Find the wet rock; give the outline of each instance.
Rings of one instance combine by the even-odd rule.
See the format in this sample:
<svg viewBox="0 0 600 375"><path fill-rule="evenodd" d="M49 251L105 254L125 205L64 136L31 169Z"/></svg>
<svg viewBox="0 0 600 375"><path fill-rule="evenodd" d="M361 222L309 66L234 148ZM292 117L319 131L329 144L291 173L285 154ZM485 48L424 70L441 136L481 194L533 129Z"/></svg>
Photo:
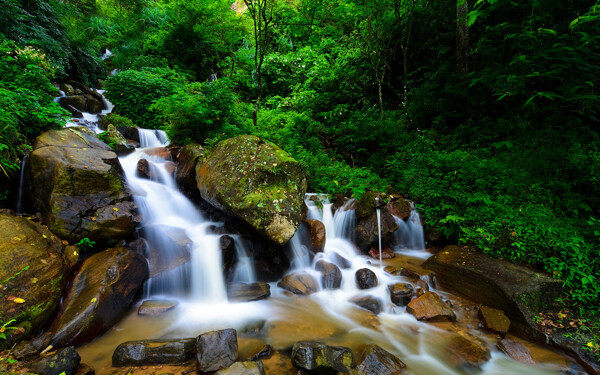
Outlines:
<svg viewBox="0 0 600 375"><path fill-rule="evenodd" d="M151 179L151 166L148 160L142 158L138 161L136 169L136 176L140 178Z"/></svg>
<svg viewBox="0 0 600 375"><path fill-rule="evenodd" d="M375 212L368 217L360 221L357 226L355 231L357 244L360 249L366 252L372 247L378 247L379 235L379 230L377 216ZM395 220L391 214L384 210L381 210L381 231L382 243L384 247L394 240L394 232L399 228Z"/></svg>
<svg viewBox="0 0 600 375"><path fill-rule="evenodd" d="M398 306L406 306L411 300L415 295L415 289L411 284L407 283L395 283L397 284L387 286L390 293L390 298L393 303Z"/></svg>
<svg viewBox="0 0 600 375"><path fill-rule="evenodd" d="M48 331L52 336L51 344L55 347L59 347L67 345L79 345L87 342L110 329L127 311L136 293L148 276L148 266L145 258L139 254L125 248L113 248L98 253L86 259L70 285L62 305L61 311L52 324Z"/></svg>
<svg viewBox="0 0 600 375"><path fill-rule="evenodd" d="M54 356L47 357L35 362L31 367L34 373L41 375L59 375L63 373L66 375L76 375L81 359L73 346L71 346L58 350Z"/></svg>
<svg viewBox="0 0 600 375"><path fill-rule="evenodd" d="M410 202L402 198L400 198L391 201L386 205L385 210L392 215L397 217L405 221L410 215L412 210L412 206Z"/></svg>
<svg viewBox="0 0 600 375"><path fill-rule="evenodd" d="M64 92L65 96L70 96L74 94L74 87L69 84L65 83L61 83L59 86L59 89Z"/></svg>
<svg viewBox="0 0 600 375"><path fill-rule="evenodd" d="M83 95L74 95L70 96L62 97L59 99L59 103L63 108L68 109L68 107L72 107L81 112L86 112L86 101Z"/></svg>
<svg viewBox="0 0 600 375"><path fill-rule="evenodd" d="M502 310L511 319L511 329L533 338L542 340L546 337L532 318L546 308L558 307L556 299L564 293L562 281L537 273L525 267L513 264L509 262L490 258L482 254L455 246L447 246L424 263L424 267L436 271L436 278L440 287L490 307Z"/></svg>
<svg viewBox="0 0 600 375"><path fill-rule="evenodd" d="M233 268L234 270L234 265L236 258L236 254L235 241L230 235L224 235L219 238L219 245L221 249L221 255L223 270L224 275L228 275Z"/></svg>
<svg viewBox="0 0 600 375"><path fill-rule="evenodd" d="M374 214L376 209L375 204L375 198L379 198L381 202L386 196L382 193L377 192L370 190L366 190L361 198L356 200L352 208L355 208L356 217L358 221L365 219Z"/></svg>
<svg viewBox="0 0 600 375"><path fill-rule="evenodd" d="M338 372L347 373L354 365L354 360L352 352L349 348L338 346L328 346L320 342L310 341L301 341L294 344L292 351L292 363L299 369L308 371L311 373L321 373L326 374Z"/></svg>
<svg viewBox="0 0 600 375"><path fill-rule="evenodd" d="M460 335L455 335L451 340L447 347L450 356L450 360L453 365L459 367L467 366L480 367L486 363L490 358L490 351L484 344Z"/></svg>
<svg viewBox="0 0 600 375"><path fill-rule="evenodd" d="M497 345L498 350L499 350L505 354L510 358L518 362L529 365L535 365L535 362L532 357L528 349L523 345L513 340L507 339L502 339Z"/></svg>
<svg viewBox="0 0 600 375"><path fill-rule="evenodd" d="M367 289L375 287L378 285L378 281L377 277L375 273L369 269L364 268L358 270L355 274L356 283L359 289Z"/></svg>
<svg viewBox="0 0 600 375"><path fill-rule="evenodd" d="M86 111L93 114L97 114L101 113L104 106L102 100L98 100L93 96L89 94L85 93L87 94L83 94L84 99L85 97Z"/></svg>
<svg viewBox="0 0 600 375"><path fill-rule="evenodd" d="M31 197L35 207L41 211L51 231L67 241L76 242L86 237L94 241L118 240L131 236L136 227L140 222L136 206L122 176L122 172L117 156L107 145L100 141L92 131L84 127L71 127L46 132L39 136L30 155L30 161L26 167L26 173L32 188Z"/></svg>
<svg viewBox="0 0 600 375"><path fill-rule="evenodd" d="M363 351L357 369L361 374L368 375L399 375L404 373L406 366L400 359L376 345L368 345Z"/></svg>
<svg viewBox="0 0 600 375"><path fill-rule="evenodd" d="M434 292L426 292L426 293L410 302L407 306L407 312L411 313L419 320L445 320L456 321L456 316L450 306L446 303Z"/></svg>
<svg viewBox="0 0 600 375"><path fill-rule="evenodd" d="M149 269L149 277L153 278L165 272L178 267L190 261L191 257L190 252L190 247L192 242L186 234L185 231L180 228L161 225L153 225L151 226L145 226L142 230L143 236L148 239L151 243L160 243L163 247L169 249L168 253L158 251L154 248L150 247L145 255L148 261Z"/></svg>
<svg viewBox="0 0 600 375"><path fill-rule="evenodd" d="M381 255L381 259L390 259L395 257L395 253L389 248L385 247L387 248L384 248L382 253ZM379 259L380 257L379 250L376 248L371 248L368 253L372 258Z"/></svg>
<svg viewBox="0 0 600 375"><path fill-rule="evenodd" d="M163 314L173 309L178 305L178 301L158 300L147 300L142 303L138 310L138 315L147 316L154 316Z"/></svg>
<svg viewBox="0 0 600 375"><path fill-rule="evenodd" d="M321 280L321 284L324 289L337 289L341 286L342 278L342 274L340 268L334 264L323 260L319 260L315 265L315 269L322 273Z"/></svg>
<svg viewBox="0 0 600 375"><path fill-rule="evenodd" d="M171 156L171 154L167 148L165 147L156 147L152 148L148 148L143 152L150 156L156 156L156 157L169 160Z"/></svg>
<svg viewBox="0 0 600 375"><path fill-rule="evenodd" d="M175 176L176 181L180 187L181 186L188 190L192 191L197 189L196 178L196 167L198 163L202 163L206 153L206 150L198 144L192 143L181 148L177 156L178 163Z"/></svg>
<svg viewBox="0 0 600 375"><path fill-rule="evenodd" d="M95 373L94 369L90 366L84 363L80 363L80 364L77 369L76 375L95 375Z"/></svg>
<svg viewBox="0 0 600 375"><path fill-rule="evenodd" d="M303 272L297 272L284 276L282 280L277 284L277 286L298 295L309 295L320 290L317 282L312 276L307 273L302 271Z"/></svg>
<svg viewBox="0 0 600 375"><path fill-rule="evenodd" d="M342 269L348 269L352 268L352 262L340 255L336 253L333 256L333 262Z"/></svg>
<svg viewBox="0 0 600 375"><path fill-rule="evenodd" d="M24 218L0 213L0 294L2 301L0 305L0 321L4 324L15 319L16 321L6 325L17 329L5 331L6 339L0 339L0 349L9 348L17 342L27 338L45 324L52 315L58 306L61 298L62 291L68 279L69 268L63 256L61 240L40 225Z"/></svg>
<svg viewBox="0 0 600 375"><path fill-rule="evenodd" d="M138 127L132 126L120 126L114 125L116 126L118 131L127 139L131 140L139 144L140 140ZM107 118L108 116L103 119L103 123Z"/></svg>
<svg viewBox="0 0 600 375"><path fill-rule="evenodd" d="M252 361L246 362L236 362L227 368L217 371L214 375L265 375L264 366L260 361L256 362Z"/></svg>
<svg viewBox="0 0 600 375"><path fill-rule="evenodd" d="M188 362L194 358L195 352L196 338L187 338L185 339L163 340L151 340L131 341L120 344L115 350L112 357L112 363L113 367L132 366L157 365L164 364L178 364Z"/></svg>
<svg viewBox="0 0 600 375"><path fill-rule="evenodd" d="M196 169L197 184L202 198L214 206L227 212L249 224L265 238L279 245L287 243L295 233L301 221L301 208L307 185L306 174L300 164L278 147L253 136L239 136L219 143Z"/></svg>
<svg viewBox="0 0 600 375"><path fill-rule="evenodd" d="M63 106L63 108L67 109L70 113L72 117L72 118L81 119L84 117L82 112L76 108L71 105L67 105L69 104Z"/></svg>
<svg viewBox="0 0 600 375"><path fill-rule="evenodd" d="M310 234L310 244L309 249L314 252L322 252L324 248L325 244L326 236L325 227L323 223L319 220L307 219L302 220L306 225Z"/></svg>
<svg viewBox="0 0 600 375"><path fill-rule="evenodd" d="M128 141L125 138L117 129L113 124L109 124L106 130L103 134L106 143L119 155L123 155L128 154L134 151L135 147Z"/></svg>
<svg viewBox="0 0 600 375"><path fill-rule="evenodd" d="M503 311L485 306L481 306L478 312L478 316L483 324L484 328L497 333L503 336L508 332L510 325L510 320L506 316Z"/></svg>
<svg viewBox="0 0 600 375"><path fill-rule="evenodd" d="M379 299L372 296L365 296L363 297L357 297L350 299L350 302L377 315L382 312L382 304Z"/></svg>
<svg viewBox="0 0 600 375"><path fill-rule="evenodd" d="M265 299L271 295L270 290L270 285L264 282L258 282L254 283L237 283L229 284L227 291L229 301L240 302L255 301Z"/></svg>
<svg viewBox="0 0 600 375"><path fill-rule="evenodd" d="M274 354L274 350L272 346L267 344L266 346L257 353L250 358L250 361L258 361L262 359L269 358Z"/></svg>
<svg viewBox="0 0 600 375"><path fill-rule="evenodd" d="M208 332L198 336L196 343L196 357L197 371L203 373L216 371L224 369L232 365L238 358L237 332L233 329L226 329L224 330L214 331Z"/></svg>

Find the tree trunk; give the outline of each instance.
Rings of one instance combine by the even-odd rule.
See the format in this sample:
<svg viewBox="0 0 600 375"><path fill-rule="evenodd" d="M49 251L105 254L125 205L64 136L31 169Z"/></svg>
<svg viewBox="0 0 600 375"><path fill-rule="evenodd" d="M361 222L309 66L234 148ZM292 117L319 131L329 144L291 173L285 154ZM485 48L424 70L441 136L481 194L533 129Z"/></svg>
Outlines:
<svg viewBox="0 0 600 375"><path fill-rule="evenodd" d="M456 67L459 74L464 75L468 72L468 17L467 19L468 5L467 0L458 0L457 7L457 19L456 42L456 48L455 52L456 56Z"/></svg>

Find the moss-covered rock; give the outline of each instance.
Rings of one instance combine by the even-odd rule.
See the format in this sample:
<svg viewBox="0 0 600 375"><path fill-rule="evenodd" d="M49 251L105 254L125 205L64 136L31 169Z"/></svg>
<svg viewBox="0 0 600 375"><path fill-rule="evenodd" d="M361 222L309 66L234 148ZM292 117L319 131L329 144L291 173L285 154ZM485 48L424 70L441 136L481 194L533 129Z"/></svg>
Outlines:
<svg viewBox="0 0 600 375"><path fill-rule="evenodd" d="M0 350L9 347L16 342L26 338L43 326L57 308L61 298L62 290L66 283L67 267L63 258L61 240L51 233L45 228L24 218L12 216L0 213L0 327L5 326L4 334L7 338L0 341Z"/></svg>
<svg viewBox="0 0 600 375"><path fill-rule="evenodd" d="M36 208L42 212L51 231L62 238L75 242L85 237L95 241L120 239L129 237L139 222L136 206L124 182L120 165L116 155L107 145L100 141L92 131L84 127L70 128L45 132L37 138L27 166L27 175L31 189L31 197Z"/></svg>
<svg viewBox="0 0 600 375"><path fill-rule="evenodd" d="M274 144L266 142L255 136L239 136L219 143L202 164L198 165L196 169L197 185L203 198L213 205L247 222L266 238L280 245L287 243L294 234L301 221L302 202L306 191L307 181L305 172L301 165L288 154Z"/></svg>
<svg viewBox="0 0 600 375"><path fill-rule="evenodd" d="M109 124L105 132L101 134L100 138L112 148L119 155L131 153L135 150L135 147L128 141L125 138L117 129L113 124Z"/></svg>

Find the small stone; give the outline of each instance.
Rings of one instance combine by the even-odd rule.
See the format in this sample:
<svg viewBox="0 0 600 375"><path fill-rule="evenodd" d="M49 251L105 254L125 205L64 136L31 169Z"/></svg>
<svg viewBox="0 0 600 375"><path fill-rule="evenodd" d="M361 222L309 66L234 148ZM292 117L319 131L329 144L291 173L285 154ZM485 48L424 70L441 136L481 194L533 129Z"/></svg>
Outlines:
<svg viewBox="0 0 600 375"><path fill-rule="evenodd" d="M478 313L478 316L482 323L485 328L489 330L497 333L501 335L501 336L505 336L509 329L510 325L510 321L503 311L485 306L481 306Z"/></svg>
<svg viewBox="0 0 600 375"><path fill-rule="evenodd" d="M476 341L460 335L456 335L451 340L451 341L447 347L450 355L450 360L452 364L458 367L466 365L479 368L490 359L490 351L485 345Z"/></svg>
<svg viewBox="0 0 600 375"><path fill-rule="evenodd" d="M301 341L294 344L292 351L292 362L297 368L311 372L318 373L325 373L340 372L345 373L354 367L354 360L352 352L349 348L338 346L328 346L320 342L312 341Z"/></svg>
<svg viewBox="0 0 600 375"><path fill-rule="evenodd" d="M503 339L497 344L497 348L502 352L512 359L518 362L529 365L535 365L535 362L532 357L528 349L524 345L513 340L507 339Z"/></svg>
<svg viewBox="0 0 600 375"><path fill-rule="evenodd" d="M228 289L227 291L229 301L241 302L254 301L265 299L271 295L270 290L270 285L264 282L258 282L254 283L233 283L228 285Z"/></svg>
<svg viewBox="0 0 600 375"><path fill-rule="evenodd" d="M404 373L406 366L402 361L395 356L376 345L368 345L363 351L361 358L360 364L358 364L357 369L361 375L399 375Z"/></svg>
<svg viewBox="0 0 600 375"><path fill-rule="evenodd" d="M178 303L177 301L159 300L147 300L149 301L144 301L138 310L138 315L142 315L153 316L159 315L171 310L176 307Z"/></svg>
<svg viewBox="0 0 600 375"><path fill-rule="evenodd" d="M355 275L357 285L359 289L367 289L375 287L378 285L378 281L377 277L374 272L367 268L363 268L358 270Z"/></svg>
<svg viewBox="0 0 600 375"><path fill-rule="evenodd" d="M41 359L35 362L31 367L36 374L43 375L59 375L63 373L66 375L72 375L76 374L81 358L73 346L71 346L58 350L55 355Z"/></svg>
<svg viewBox="0 0 600 375"><path fill-rule="evenodd" d="M415 295L415 289L411 284L407 283L399 283L387 286L390 293L391 302L398 306L406 306L411 300Z"/></svg>
<svg viewBox="0 0 600 375"><path fill-rule="evenodd" d="M265 375L265 373L263 365L260 361L256 362L252 361L246 362L237 362L226 368L222 370L217 371L214 375Z"/></svg>
<svg viewBox="0 0 600 375"><path fill-rule="evenodd" d="M321 283L324 289L336 289L340 288L342 280L342 274L340 268L334 264L323 260L321 260L316 263L315 268L318 271L322 273L321 279Z"/></svg>
<svg viewBox="0 0 600 375"><path fill-rule="evenodd" d="M113 367L130 366L161 365L164 364L178 364L188 362L194 358L196 338L188 338L186 339L160 340L149 340L131 341L120 344L115 350L112 357L112 363Z"/></svg>
<svg viewBox="0 0 600 375"><path fill-rule="evenodd" d="M318 284L316 280L306 272L296 272L286 276L276 285L279 287L298 295L309 295L319 290Z"/></svg>
<svg viewBox="0 0 600 375"><path fill-rule="evenodd" d="M455 321L457 317L448 304L443 301L435 292L428 292L411 301L407 306L407 311L415 316L419 320L446 320Z"/></svg>
<svg viewBox="0 0 600 375"><path fill-rule="evenodd" d="M362 308L372 312L373 314L378 315L382 310L382 305L380 300L374 297L370 296L366 296L360 297L353 298L349 301Z"/></svg>
<svg viewBox="0 0 600 375"><path fill-rule="evenodd" d="M307 226L310 234L311 242L310 246L310 250L314 252L322 252L325 246L326 230L324 225L321 221L317 220L309 219L304 219L303 221Z"/></svg>

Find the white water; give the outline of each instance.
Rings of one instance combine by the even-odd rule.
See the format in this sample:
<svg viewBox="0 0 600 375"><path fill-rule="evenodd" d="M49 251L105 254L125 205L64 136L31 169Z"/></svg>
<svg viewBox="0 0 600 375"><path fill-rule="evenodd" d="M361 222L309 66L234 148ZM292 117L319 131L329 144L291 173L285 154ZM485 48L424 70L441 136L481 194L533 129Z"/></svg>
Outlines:
<svg viewBox="0 0 600 375"><path fill-rule="evenodd" d="M405 221L395 216L394 217L399 229L394 233L395 237L396 245L395 251L403 253L410 252L413 250L425 250L425 241L420 216L416 210L413 210L406 222ZM418 256L414 251L412 251L413 255Z"/></svg>
<svg viewBox="0 0 600 375"><path fill-rule="evenodd" d="M111 113L114 108L114 105L104 97L105 90L95 90L102 95L103 103L103 109L100 114L94 114L87 112L81 112L84 117L80 119L72 118L65 123L65 127L86 126L97 134L104 132L99 127L100 117ZM63 91L59 91L60 96L54 99L58 103L62 97L65 97L65 93Z"/></svg>
<svg viewBox="0 0 600 375"><path fill-rule="evenodd" d="M256 274L254 268L254 261L253 257L249 255L248 247L253 245L248 241L240 236L233 236L237 258L237 263L233 275L233 282L249 283L253 283L257 281Z"/></svg>

